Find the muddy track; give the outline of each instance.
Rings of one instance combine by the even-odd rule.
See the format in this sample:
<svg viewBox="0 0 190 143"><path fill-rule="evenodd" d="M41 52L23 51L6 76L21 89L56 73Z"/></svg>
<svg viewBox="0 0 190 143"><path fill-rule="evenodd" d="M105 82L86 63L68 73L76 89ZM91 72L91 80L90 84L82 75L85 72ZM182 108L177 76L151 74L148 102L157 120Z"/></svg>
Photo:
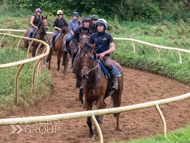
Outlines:
<svg viewBox="0 0 190 143"><path fill-rule="evenodd" d="M18 143L22 142L29 143L41 142L48 143L86 143L91 142L91 138L89 136L89 130L86 123L86 118L79 119L75 119L62 121L50 122L43 124L21 125L22 131L19 133L11 133L14 129L9 126L0 126L0 142L11 142ZM171 79L142 71L126 68L124 68L124 90L122 98L122 106L130 105L172 97L190 92L190 87ZM35 105L24 111L20 111L13 115L7 115L6 119L13 116L20 117L60 114L80 111L84 111L80 106L80 102L75 99L78 97L78 91L75 87L75 76L69 71L70 65L67 73L57 72L56 56L52 56L51 70L53 81L53 90L51 96L37 105ZM146 109L143 109L135 111L123 113L120 116L120 125L121 131L115 131L116 121L112 114L104 116L102 128L104 142L128 140L154 135L159 133L163 133L163 126L159 115L154 107ZM189 110L190 106L190 99L189 99L178 102L160 106L161 109L165 117L167 125L167 131L169 132L181 127L185 127L190 121L190 114ZM107 101L109 104L109 97ZM63 70L62 66L61 70Z"/></svg>

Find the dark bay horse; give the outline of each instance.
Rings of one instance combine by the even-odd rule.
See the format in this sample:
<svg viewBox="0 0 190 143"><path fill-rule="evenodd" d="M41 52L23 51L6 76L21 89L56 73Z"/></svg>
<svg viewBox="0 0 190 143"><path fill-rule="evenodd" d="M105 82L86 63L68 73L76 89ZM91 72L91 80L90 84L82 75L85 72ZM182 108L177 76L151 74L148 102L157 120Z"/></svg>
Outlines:
<svg viewBox="0 0 190 143"><path fill-rule="evenodd" d="M58 66L57 71L61 70L60 69L60 67L61 57L64 51L63 52L64 46L64 42L63 44L64 37L68 32L68 30L69 32L68 27L63 27L61 30L61 34L58 38L55 44L55 48L52 47L50 50L50 52L47 58L46 62L49 62L49 66L48 67L50 70L51 58L53 52L54 50L57 54L57 64ZM50 39L52 38L53 34L51 34L48 39L48 43L50 46ZM63 57L63 62L64 60L64 55Z"/></svg>
<svg viewBox="0 0 190 143"><path fill-rule="evenodd" d="M81 72L84 82L83 89L85 97L85 106L87 110L92 110L92 107L93 103L97 103L96 104L97 109L101 109L104 108L104 98L106 91L106 90L109 85L109 80L105 78L104 74L100 66L96 61L96 54L94 53L94 49L95 45L91 46L90 46L86 44L82 51L80 55L80 60ZM123 73L122 68L117 62L113 61L112 60L112 64L116 66L121 74L122 76L118 77L117 76L118 84L118 89L113 92L112 91L112 95L114 107L119 107L121 103L121 98L123 89ZM91 117L87 117L87 123L89 127L90 131L90 134L93 135L92 139L95 140L98 135L96 127L93 132L92 128L92 124ZM119 130L119 113L113 115L117 118L116 130ZM99 118L99 116L96 116L97 121L98 123L102 123L102 118Z"/></svg>
<svg viewBox="0 0 190 143"><path fill-rule="evenodd" d="M46 32L48 29L48 25L47 16L45 17L42 16L42 18L39 24L38 29L34 37L36 39L42 40L46 42L46 38L45 35L46 37ZM32 53L32 57L35 57L36 50L39 45L39 42L33 41L32 45L31 45L33 48ZM24 43L25 48L28 48L29 45L28 40L26 40L25 38ZM29 31L28 29L24 34L25 37L28 35Z"/></svg>
<svg viewBox="0 0 190 143"><path fill-rule="evenodd" d="M84 44L87 43L88 43L90 36L90 34L88 33L81 33L79 36L79 42L80 40L79 47L80 47L77 55L74 61L73 66L73 71L76 77L76 88L79 88L80 89L79 96L79 102L80 100L82 105L83 103L83 87L82 89L83 82L82 82L83 80L81 76L81 68L79 62L80 62L80 58L79 56L82 49L83 46L84 48Z"/></svg>

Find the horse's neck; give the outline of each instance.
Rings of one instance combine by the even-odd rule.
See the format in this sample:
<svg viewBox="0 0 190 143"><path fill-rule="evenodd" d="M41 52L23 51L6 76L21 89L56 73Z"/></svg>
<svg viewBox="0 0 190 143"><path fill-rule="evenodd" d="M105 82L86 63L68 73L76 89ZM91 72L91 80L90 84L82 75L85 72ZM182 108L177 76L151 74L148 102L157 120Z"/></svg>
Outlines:
<svg viewBox="0 0 190 143"><path fill-rule="evenodd" d="M98 76L99 72L99 65L98 67L94 69L94 70L90 72L89 77L90 77L88 81L87 81L89 85L91 84L95 85L93 84L97 84L95 83L97 82L99 77L98 78L99 74ZM95 67L97 63L95 63L95 66L93 67Z"/></svg>
<svg viewBox="0 0 190 143"><path fill-rule="evenodd" d="M38 31L38 33L40 37L44 37L45 34L42 26L41 25Z"/></svg>

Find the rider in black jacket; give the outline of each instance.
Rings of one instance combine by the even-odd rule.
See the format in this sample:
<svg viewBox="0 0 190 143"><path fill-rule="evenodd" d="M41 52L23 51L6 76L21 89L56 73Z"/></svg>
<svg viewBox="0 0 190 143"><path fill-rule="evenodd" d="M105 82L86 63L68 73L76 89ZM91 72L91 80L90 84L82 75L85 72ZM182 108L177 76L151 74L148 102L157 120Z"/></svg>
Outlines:
<svg viewBox="0 0 190 143"><path fill-rule="evenodd" d="M78 46L80 46L78 44L80 43L79 39L79 35L82 33L86 33L87 35L87 33L91 35L92 33L92 32L89 27L90 22L90 18L88 17L84 17L82 21L82 25L83 23L82 27L76 28L78 29L74 32L73 41L76 45L77 47L76 49L75 47L74 53L72 59L72 63L71 72L73 72L73 66L74 60L78 52L79 48Z"/></svg>

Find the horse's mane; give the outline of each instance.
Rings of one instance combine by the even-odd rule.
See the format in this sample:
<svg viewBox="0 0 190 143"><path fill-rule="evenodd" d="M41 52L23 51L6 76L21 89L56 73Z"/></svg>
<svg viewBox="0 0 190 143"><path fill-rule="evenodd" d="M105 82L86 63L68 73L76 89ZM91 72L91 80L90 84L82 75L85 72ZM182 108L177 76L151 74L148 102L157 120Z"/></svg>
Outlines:
<svg viewBox="0 0 190 143"><path fill-rule="evenodd" d="M85 43L83 48L83 52L91 52L91 46L87 43Z"/></svg>

